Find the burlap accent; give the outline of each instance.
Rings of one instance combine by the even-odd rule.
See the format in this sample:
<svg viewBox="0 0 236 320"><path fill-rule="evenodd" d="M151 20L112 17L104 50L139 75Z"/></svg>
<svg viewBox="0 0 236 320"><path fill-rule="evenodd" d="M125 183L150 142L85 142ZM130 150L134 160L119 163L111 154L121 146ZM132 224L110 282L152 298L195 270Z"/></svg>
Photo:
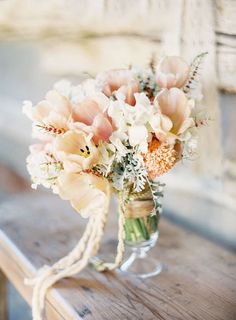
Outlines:
<svg viewBox="0 0 236 320"><path fill-rule="evenodd" d="M125 218L140 218L147 217L153 211L154 207L154 203L152 199L144 199L140 200L134 200L129 202L125 207L124 214Z"/></svg>

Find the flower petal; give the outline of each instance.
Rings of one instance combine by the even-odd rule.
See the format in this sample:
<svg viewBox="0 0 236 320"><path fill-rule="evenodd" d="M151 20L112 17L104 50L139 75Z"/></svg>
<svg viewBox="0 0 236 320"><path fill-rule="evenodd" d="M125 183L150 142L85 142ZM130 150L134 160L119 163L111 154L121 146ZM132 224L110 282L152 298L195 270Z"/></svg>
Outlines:
<svg viewBox="0 0 236 320"><path fill-rule="evenodd" d="M96 116L92 125L92 132L94 133L95 139L95 143L98 143L99 140L107 141L111 135L113 131L113 128L109 120L101 113Z"/></svg>
<svg viewBox="0 0 236 320"><path fill-rule="evenodd" d="M156 74L156 81L160 88L165 88L169 89L173 87L181 88L185 83L187 80L189 73L189 67L187 63L181 58L177 56L168 56L163 58L160 62L157 67Z"/></svg>
<svg viewBox="0 0 236 320"><path fill-rule="evenodd" d="M102 210L103 210L108 197L107 193L109 188L109 183L105 178L94 176L96 175L88 174L66 173L60 176L58 180L58 190L59 194L62 198L66 200L70 200L71 204L75 210L81 214L85 218L97 213Z"/></svg>

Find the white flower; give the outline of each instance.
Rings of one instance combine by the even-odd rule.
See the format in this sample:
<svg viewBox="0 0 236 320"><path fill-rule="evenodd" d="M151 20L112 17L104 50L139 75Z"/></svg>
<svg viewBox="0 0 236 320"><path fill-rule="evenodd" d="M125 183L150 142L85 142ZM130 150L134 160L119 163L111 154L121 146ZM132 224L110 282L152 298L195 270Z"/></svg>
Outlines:
<svg viewBox="0 0 236 320"><path fill-rule="evenodd" d="M111 101L109 106L108 109L108 114L112 119L112 121L115 126L120 132L124 132L127 131L127 125L126 120L124 115L124 111L125 105L126 105L124 101Z"/></svg>
<svg viewBox="0 0 236 320"><path fill-rule="evenodd" d="M134 125L145 125L148 121L154 110L149 100L144 93L136 93L135 96L136 102L135 106L131 106L123 101L122 99L112 102L110 104L108 111L109 116L111 117L115 125L119 130L124 129L122 130L127 131L128 127Z"/></svg>
<svg viewBox="0 0 236 320"><path fill-rule="evenodd" d="M108 113L111 118L113 123L118 130L114 131L109 140L115 145L119 159L124 156L127 152L127 148L122 145L128 141L132 147L139 147L136 149L140 152L146 153L148 148L148 142L150 137L150 133L151 127L149 123L150 118L152 118L154 114L155 108L151 103L147 96L143 93L136 93L135 96L136 102L135 106L131 106L126 103L122 100L123 99L111 102L108 109Z"/></svg>
<svg viewBox="0 0 236 320"><path fill-rule="evenodd" d="M144 125L148 122L154 111L154 109L150 101L146 95L144 94L146 93L137 93L135 94L136 104L133 109L131 114L133 116L131 125Z"/></svg>
<svg viewBox="0 0 236 320"><path fill-rule="evenodd" d="M193 159L197 156L198 150L198 138L195 134L194 136L194 132L192 132L188 131L188 134L185 135L185 139L183 142L183 157L187 159Z"/></svg>
<svg viewBox="0 0 236 320"><path fill-rule="evenodd" d="M37 186L41 184L45 187L55 189L56 185L57 179L62 169L62 163L56 160L56 158L51 154L49 150L51 146L49 145L42 145L38 144L30 146L30 155L26 158L27 165L27 169L33 181L32 188L37 189Z"/></svg>
<svg viewBox="0 0 236 320"><path fill-rule="evenodd" d="M102 142L104 143L100 143L98 147L98 152L99 152L101 157L101 161L102 165L106 168L105 173L106 176L110 171L115 157L115 149L113 145L111 144L106 143Z"/></svg>
<svg viewBox="0 0 236 320"><path fill-rule="evenodd" d="M147 126L148 122L154 111L154 107L151 104L149 100L144 93L136 93L135 96L136 102L135 106L131 106L126 103L121 99L116 101L111 102L108 111L108 115L111 117L114 124L117 129L113 134L116 133L121 140L127 138L127 133L131 127L136 126Z"/></svg>
<svg viewBox="0 0 236 320"><path fill-rule="evenodd" d="M138 150L143 153L146 153L148 149L148 145L147 141L148 137L148 132L147 128L143 125L138 125L140 126L133 126L129 128L128 132L129 138L129 142L132 147L134 147L138 146Z"/></svg>

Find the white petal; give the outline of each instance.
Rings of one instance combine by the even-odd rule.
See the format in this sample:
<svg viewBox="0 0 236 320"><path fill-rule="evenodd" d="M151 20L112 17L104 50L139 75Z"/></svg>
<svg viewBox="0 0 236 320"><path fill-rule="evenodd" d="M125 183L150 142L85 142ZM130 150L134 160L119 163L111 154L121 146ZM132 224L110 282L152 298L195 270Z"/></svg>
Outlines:
<svg viewBox="0 0 236 320"><path fill-rule="evenodd" d="M129 128L128 132L130 145L134 147L137 145L140 145L146 142L147 142L148 134L148 132L145 126L134 126L130 128Z"/></svg>

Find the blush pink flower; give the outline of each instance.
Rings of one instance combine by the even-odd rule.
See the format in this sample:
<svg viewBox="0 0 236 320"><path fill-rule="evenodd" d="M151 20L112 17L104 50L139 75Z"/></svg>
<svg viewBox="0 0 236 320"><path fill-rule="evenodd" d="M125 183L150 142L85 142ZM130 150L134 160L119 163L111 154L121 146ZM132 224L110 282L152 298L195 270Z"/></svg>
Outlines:
<svg viewBox="0 0 236 320"><path fill-rule="evenodd" d="M168 56L163 59L158 65L156 71L156 79L157 83L160 88L166 88L168 89L174 87L181 88L186 83L189 73L189 67L187 63L181 58L177 56Z"/></svg>
<svg viewBox="0 0 236 320"><path fill-rule="evenodd" d="M182 133L194 124L194 120L191 116L192 107L192 101L187 99L184 93L180 89L174 88L169 89L165 89L162 93L157 96L157 100L161 113L166 116L171 120L172 124L171 130L170 130L172 134L177 135Z"/></svg>
<svg viewBox="0 0 236 320"><path fill-rule="evenodd" d="M130 70L122 69L115 69L104 73L98 76L98 78L103 84L103 92L104 92L106 96L110 97L117 92L123 94L125 98L125 102L133 106L135 105L135 98L134 94L138 92L140 92L140 84L138 80L134 78L132 73Z"/></svg>
<svg viewBox="0 0 236 320"><path fill-rule="evenodd" d="M23 107L23 111L33 122L33 137L38 138L42 140L49 140L54 135L58 135L62 134L68 130L71 119L72 110L72 106L69 100L65 97L59 94L56 90L52 90L47 93L45 100L41 101L35 106L28 102L27 101Z"/></svg>
<svg viewBox="0 0 236 320"><path fill-rule="evenodd" d="M109 99L103 94L99 94L95 96L87 98L80 103L74 105L73 118L75 122L73 123L72 127L77 129L82 130L87 133L93 133L93 141L97 144L100 140L107 141L111 135L113 131L112 121L111 120L107 113L107 109L109 105Z"/></svg>

